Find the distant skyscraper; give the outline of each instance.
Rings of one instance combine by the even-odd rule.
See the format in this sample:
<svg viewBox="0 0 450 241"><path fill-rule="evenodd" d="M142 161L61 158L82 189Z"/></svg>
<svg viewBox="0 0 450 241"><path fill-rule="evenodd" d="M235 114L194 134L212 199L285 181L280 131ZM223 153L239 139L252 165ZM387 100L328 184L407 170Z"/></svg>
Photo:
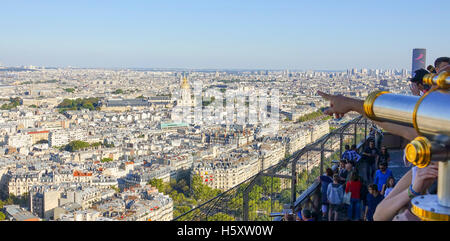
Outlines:
<svg viewBox="0 0 450 241"><path fill-rule="evenodd" d="M407 69L402 69L401 75L403 76L401 77L406 77L407 75Z"/></svg>
<svg viewBox="0 0 450 241"><path fill-rule="evenodd" d="M421 68L425 68L426 66L426 49L419 48L415 48L414 50L413 48L412 63L412 73L410 74L414 75L414 71Z"/></svg>

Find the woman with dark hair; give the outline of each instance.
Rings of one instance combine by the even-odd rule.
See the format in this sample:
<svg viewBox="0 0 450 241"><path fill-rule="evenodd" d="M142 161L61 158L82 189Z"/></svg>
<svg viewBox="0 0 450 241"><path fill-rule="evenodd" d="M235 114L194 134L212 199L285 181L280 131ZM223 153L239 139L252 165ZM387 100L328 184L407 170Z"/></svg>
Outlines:
<svg viewBox="0 0 450 241"><path fill-rule="evenodd" d="M322 213L322 218L324 221L328 212L328 208L327 191L328 185L333 182L333 179L332 178L334 173L333 172L331 168L327 168L326 171L326 175L323 175L318 178L321 184L321 201L322 205L321 209Z"/></svg>
<svg viewBox="0 0 450 241"><path fill-rule="evenodd" d="M346 181L348 174L348 172L346 168L347 161L344 159L340 160L338 175L339 183L339 184L344 185Z"/></svg>
<svg viewBox="0 0 450 241"><path fill-rule="evenodd" d="M434 66L437 74L438 73L445 71L450 71L450 58L448 57L440 57L436 59L434 64L436 65Z"/></svg>
<svg viewBox="0 0 450 241"><path fill-rule="evenodd" d="M349 182L348 181L345 189L345 193L351 193L351 196L350 205L348 209L348 219L350 220L354 220L359 221L361 218L360 209L361 211L360 202L360 195L361 185L362 185L359 179L359 174L358 176L357 172L352 172L351 178Z"/></svg>
<svg viewBox="0 0 450 241"><path fill-rule="evenodd" d="M423 78L425 75L431 73L427 70L422 68L415 71L413 75L413 78L411 78L408 80L412 83L410 85L411 93L416 96L421 96L425 94L431 87L428 85L423 83Z"/></svg>
<svg viewBox="0 0 450 241"><path fill-rule="evenodd" d="M382 190L381 194L385 197L387 197L389 193L393 190L395 185L395 181L394 177L390 176L392 177L389 177L385 185L384 184Z"/></svg>

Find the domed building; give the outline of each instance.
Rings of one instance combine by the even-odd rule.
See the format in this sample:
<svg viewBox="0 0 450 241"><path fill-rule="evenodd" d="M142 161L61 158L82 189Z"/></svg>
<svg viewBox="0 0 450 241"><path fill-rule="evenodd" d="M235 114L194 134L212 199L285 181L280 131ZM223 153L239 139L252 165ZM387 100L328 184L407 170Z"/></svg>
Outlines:
<svg viewBox="0 0 450 241"><path fill-rule="evenodd" d="M187 76L183 76L181 83L180 96L181 98L177 100L177 105L181 107L191 107L195 106L195 96L193 99L192 97L190 85L186 77Z"/></svg>
<svg viewBox="0 0 450 241"><path fill-rule="evenodd" d="M186 76L183 76L181 80L180 89L179 94L177 100L177 104L174 109L173 107L172 114L172 118L171 118L173 122L182 123L192 123L195 103L195 98L196 97L192 96L191 89L190 85Z"/></svg>

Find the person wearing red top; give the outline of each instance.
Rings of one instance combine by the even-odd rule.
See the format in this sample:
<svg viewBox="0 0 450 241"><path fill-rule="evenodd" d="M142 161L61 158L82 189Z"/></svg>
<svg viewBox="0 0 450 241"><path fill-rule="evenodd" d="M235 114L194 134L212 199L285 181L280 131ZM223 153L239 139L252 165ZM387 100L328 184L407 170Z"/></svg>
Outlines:
<svg viewBox="0 0 450 241"><path fill-rule="evenodd" d="M351 192L351 197L350 206L348 209L348 216L349 220L357 220L357 221L361 219L360 211L360 192L362 184L360 182L358 174L354 171L351 176L351 180L347 182L345 191L346 193Z"/></svg>

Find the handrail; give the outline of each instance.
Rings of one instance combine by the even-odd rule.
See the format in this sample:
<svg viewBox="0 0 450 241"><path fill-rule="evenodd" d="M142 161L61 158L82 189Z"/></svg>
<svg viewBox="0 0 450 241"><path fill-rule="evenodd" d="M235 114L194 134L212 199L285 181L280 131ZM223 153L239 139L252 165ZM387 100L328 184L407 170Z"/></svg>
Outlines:
<svg viewBox="0 0 450 241"><path fill-rule="evenodd" d="M297 208L305 202L321 185L320 181L316 180L315 179L314 183L309 186L299 197L295 202L294 205L295 208ZM367 139L364 139L366 140L362 140L357 146L358 151L367 141ZM337 168L336 166L335 168Z"/></svg>

